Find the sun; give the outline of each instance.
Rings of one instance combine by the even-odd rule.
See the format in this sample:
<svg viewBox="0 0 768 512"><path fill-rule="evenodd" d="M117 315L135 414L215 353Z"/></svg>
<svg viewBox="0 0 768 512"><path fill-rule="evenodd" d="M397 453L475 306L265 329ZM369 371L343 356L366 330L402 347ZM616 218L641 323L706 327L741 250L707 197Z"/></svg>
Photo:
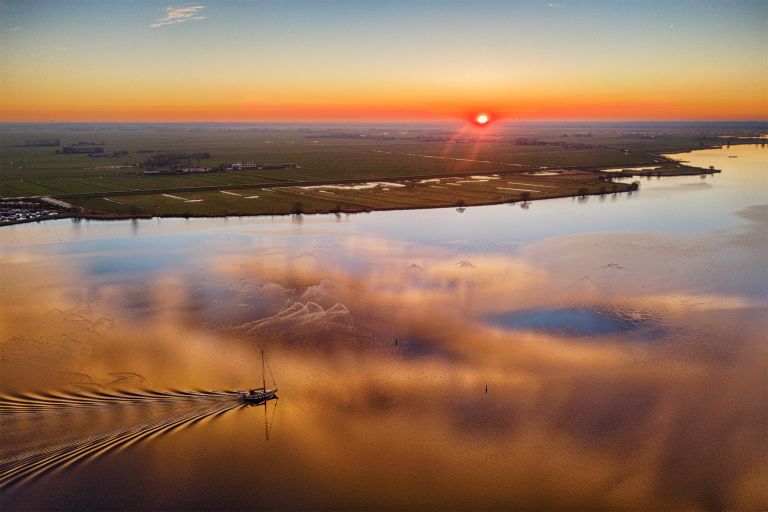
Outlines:
<svg viewBox="0 0 768 512"><path fill-rule="evenodd" d="M484 113L479 113L475 118L476 123L480 125L486 125L490 120L488 114Z"/></svg>

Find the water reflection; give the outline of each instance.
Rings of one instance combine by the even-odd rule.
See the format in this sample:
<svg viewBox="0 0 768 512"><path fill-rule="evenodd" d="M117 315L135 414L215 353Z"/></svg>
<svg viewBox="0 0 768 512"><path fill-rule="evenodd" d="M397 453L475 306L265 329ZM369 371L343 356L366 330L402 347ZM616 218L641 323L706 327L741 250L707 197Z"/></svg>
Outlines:
<svg viewBox="0 0 768 512"><path fill-rule="evenodd" d="M768 368L764 249L768 243L768 207L742 202L727 219L705 219L684 234L670 232L653 210L640 223L647 233L615 233L616 217L599 221L608 209L627 223L626 202L591 201L585 206L565 199L553 209L582 209L592 232L563 235L560 223L548 224L550 203L540 203L524 214L539 227L532 244L525 228L509 221L509 207L416 212L398 235L391 233L391 214L362 216L337 224L335 217L270 220L142 221L136 237L117 238L109 225L85 223L67 235L67 224L51 223L3 231L0 315L2 333L0 418L3 440L0 482L16 483L3 490L4 509L123 508L305 509L320 508L560 509L565 508L751 509L765 503L768 477L760 447L766 444ZM266 442L262 408L241 408L229 393L259 381L258 352L267 350L282 396ZM684 218L703 213L671 187L689 190L685 197L719 193L735 205L731 190L717 186L718 175L710 188L692 187L698 181L657 181L631 202L659 204L673 197ZM491 223L476 233L478 218Z"/></svg>
<svg viewBox="0 0 768 512"><path fill-rule="evenodd" d="M570 336L597 336L620 333L624 335L646 339L660 338L665 332L658 324L653 315L602 307L572 307L559 309L542 309L513 311L509 313L492 315L489 319L492 323L507 328L519 330L530 330L560 333Z"/></svg>

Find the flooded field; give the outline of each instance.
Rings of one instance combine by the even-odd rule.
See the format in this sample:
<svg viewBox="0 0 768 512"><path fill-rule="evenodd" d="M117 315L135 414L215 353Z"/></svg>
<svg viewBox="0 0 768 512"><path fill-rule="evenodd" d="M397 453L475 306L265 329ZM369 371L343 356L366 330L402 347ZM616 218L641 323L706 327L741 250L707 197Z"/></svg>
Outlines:
<svg viewBox="0 0 768 512"><path fill-rule="evenodd" d="M0 488L3 510L76 509L562 509L762 509L768 502L768 344L768 148L750 144L679 155L693 165L723 169L719 175L643 179L638 193L470 208L265 218L167 219L109 222L59 220L0 228ZM259 407L241 404L235 391L261 386L261 349L268 355L267 385L276 382L279 398Z"/></svg>

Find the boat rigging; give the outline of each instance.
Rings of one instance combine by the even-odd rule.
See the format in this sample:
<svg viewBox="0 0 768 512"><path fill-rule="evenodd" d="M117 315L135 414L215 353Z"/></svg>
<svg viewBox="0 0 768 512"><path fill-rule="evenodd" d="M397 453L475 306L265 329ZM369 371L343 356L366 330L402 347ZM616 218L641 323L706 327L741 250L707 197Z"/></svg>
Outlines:
<svg viewBox="0 0 768 512"><path fill-rule="evenodd" d="M243 391L238 391L238 398L245 403L254 404L265 402L272 399L277 398L277 388L267 389L266 384L264 351L261 349L262 387L248 390L247 392ZM270 374L272 377L273 385L275 382L270 369Z"/></svg>

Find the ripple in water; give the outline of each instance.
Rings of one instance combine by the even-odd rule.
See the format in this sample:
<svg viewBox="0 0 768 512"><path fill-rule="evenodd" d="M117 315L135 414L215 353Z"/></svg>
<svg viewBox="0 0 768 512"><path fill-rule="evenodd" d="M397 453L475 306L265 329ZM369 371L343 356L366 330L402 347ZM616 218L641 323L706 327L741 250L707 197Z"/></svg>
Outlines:
<svg viewBox="0 0 768 512"><path fill-rule="evenodd" d="M112 414L113 428L95 432L83 432L67 438L56 434L35 436L35 443L15 449L4 447L0 465L0 490L14 485L95 457L210 419L242 406L235 391L187 391L175 390L161 391L143 390L139 391L71 393L54 391L0 396L0 419L4 433L13 438L15 432L27 432L32 421L41 431L50 426L53 433L58 431L62 418L67 426L73 415L85 415L84 421L88 423L98 414ZM126 408L139 408L133 422L123 423L123 416L113 411ZM64 429L70 436L72 429Z"/></svg>

